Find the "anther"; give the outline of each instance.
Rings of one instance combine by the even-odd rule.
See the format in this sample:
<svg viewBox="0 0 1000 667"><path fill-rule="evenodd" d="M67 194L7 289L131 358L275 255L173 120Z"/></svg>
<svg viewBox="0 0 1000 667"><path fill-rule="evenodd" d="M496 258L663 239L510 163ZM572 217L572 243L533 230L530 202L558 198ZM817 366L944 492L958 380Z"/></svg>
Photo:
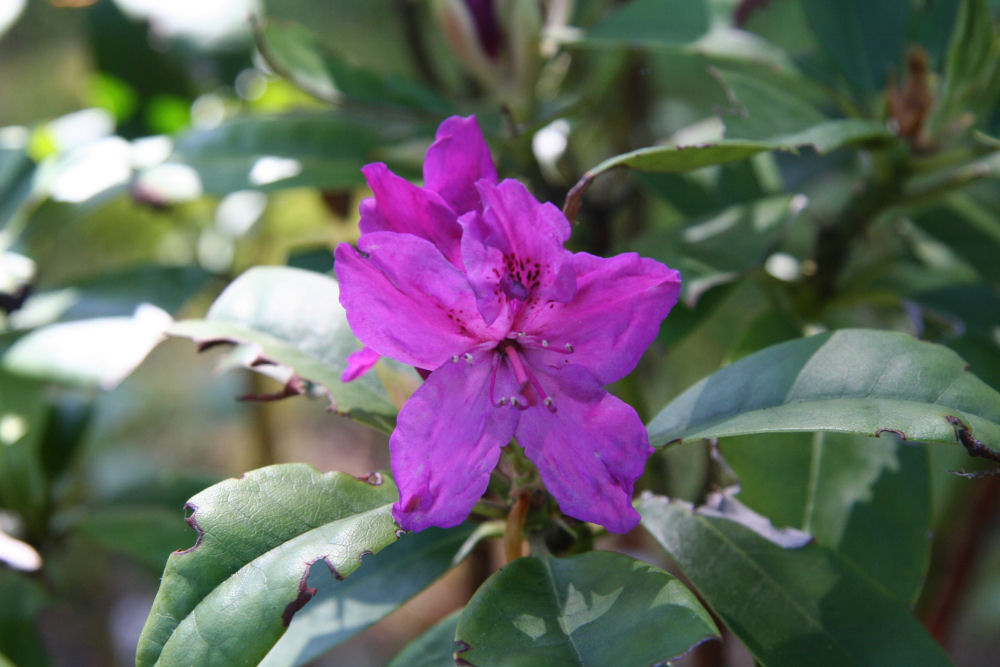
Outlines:
<svg viewBox="0 0 1000 667"><path fill-rule="evenodd" d="M543 402L546 407L552 412L556 411L552 397L546 396Z"/></svg>
<svg viewBox="0 0 1000 667"><path fill-rule="evenodd" d="M473 357L470 352L469 354L468 352L463 355L464 360L468 363L471 364L473 361ZM456 360L457 362L457 357Z"/></svg>
<svg viewBox="0 0 1000 667"><path fill-rule="evenodd" d="M570 343L566 343L564 347L566 351L571 353L575 350L574 349L573 345Z"/></svg>
<svg viewBox="0 0 1000 667"><path fill-rule="evenodd" d="M458 355L453 355L452 360L452 362L458 363L459 359Z"/></svg>
<svg viewBox="0 0 1000 667"><path fill-rule="evenodd" d="M543 339L541 342L542 347L546 347L546 349L549 345L549 343L548 341Z"/></svg>

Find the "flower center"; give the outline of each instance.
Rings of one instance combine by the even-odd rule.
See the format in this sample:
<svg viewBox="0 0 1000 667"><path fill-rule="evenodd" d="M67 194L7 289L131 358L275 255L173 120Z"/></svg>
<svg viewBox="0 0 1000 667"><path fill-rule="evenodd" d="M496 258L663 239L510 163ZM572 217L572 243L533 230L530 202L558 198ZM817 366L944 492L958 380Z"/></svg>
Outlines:
<svg viewBox="0 0 1000 667"><path fill-rule="evenodd" d="M496 407L508 406L525 408L536 405L540 402L552 412L556 411L553 399L545 390L522 356L524 348L536 348L566 354L573 353L573 345L568 343L561 347L551 346L547 340L528 335L524 332L514 332L498 344L493 355L490 388L490 401ZM516 395L495 398L495 388L497 375L500 365L505 359L520 387Z"/></svg>

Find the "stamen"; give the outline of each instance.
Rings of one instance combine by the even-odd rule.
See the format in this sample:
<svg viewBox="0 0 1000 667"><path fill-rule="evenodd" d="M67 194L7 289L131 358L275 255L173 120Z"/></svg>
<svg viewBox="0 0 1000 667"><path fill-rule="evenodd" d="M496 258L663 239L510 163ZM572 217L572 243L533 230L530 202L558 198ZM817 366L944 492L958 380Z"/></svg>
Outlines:
<svg viewBox="0 0 1000 667"><path fill-rule="evenodd" d="M512 332L506 337L510 340L515 340L520 347L530 349L541 349L562 354L570 354L574 352L575 348L571 343L567 343L563 346L553 346L549 340L541 338L535 335L531 335L523 332Z"/></svg>
<svg viewBox="0 0 1000 667"><path fill-rule="evenodd" d="M566 343L564 347L568 353L570 353L574 352L574 348L572 344L570 343Z"/></svg>
<svg viewBox="0 0 1000 667"><path fill-rule="evenodd" d="M552 412L556 412L556 408L554 406L552 397L546 396L543 401L544 405Z"/></svg>
<svg viewBox="0 0 1000 667"><path fill-rule="evenodd" d="M463 356L464 359L467 363L472 364L473 360L473 356L472 354L467 352Z"/></svg>
<svg viewBox="0 0 1000 667"><path fill-rule="evenodd" d="M459 359L458 355L453 355L452 360L452 362L457 363Z"/></svg>
<svg viewBox="0 0 1000 667"><path fill-rule="evenodd" d="M541 342L542 347L545 348L549 347L549 343L547 340L543 339Z"/></svg>
<svg viewBox="0 0 1000 667"><path fill-rule="evenodd" d="M504 345L503 349L509 360L516 379L519 382L522 392L529 383L543 402L550 398L541 386L537 379L527 366L524 365L514 346L510 345Z"/></svg>

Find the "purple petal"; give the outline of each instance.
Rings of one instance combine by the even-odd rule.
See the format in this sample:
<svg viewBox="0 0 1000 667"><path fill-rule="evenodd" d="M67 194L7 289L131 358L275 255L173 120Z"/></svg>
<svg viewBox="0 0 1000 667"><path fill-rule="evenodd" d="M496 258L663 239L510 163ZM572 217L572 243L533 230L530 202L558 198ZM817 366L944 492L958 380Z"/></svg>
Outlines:
<svg viewBox="0 0 1000 667"><path fill-rule="evenodd" d="M433 372L403 407L390 441L392 472L400 493L400 499L393 507L393 515L402 528L418 531L431 526L448 527L456 525L466 518L474 505L486 490L491 472L496 465L501 450L511 439L518 416L516 409L492 406L489 398L495 352L471 354L471 362L461 356L457 362L449 361ZM515 384L509 372L500 367L497 373L497 393L511 394Z"/></svg>
<svg viewBox="0 0 1000 667"><path fill-rule="evenodd" d="M453 116L445 120L438 128L435 141L427 151L423 168L425 187L438 193L458 216L470 211L480 210L480 196L475 186L476 182L482 179L496 184L497 174L489 149L474 116L464 117Z"/></svg>
<svg viewBox="0 0 1000 667"><path fill-rule="evenodd" d="M636 526L640 517L631 504L634 485L652 451L646 430L634 409L602 389L595 378L580 366L570 365L555 374L538 373L543 386L556 384L560 390L552 394L554 413L540 405L522 411L515 436L527 455L538 467L545 485L566 515L602 525L613 533L625 533Z"/></svg>
<svg viewBox="0 0 1000 667"><path fill-rule="evenodd" d="M352 330L361 341L377 353L420 368L432 369L488 338L485 325L478 314L468 282L460 270L446 260L434 245L427 240L410 235L387 232L373 232L362 236L359 242L359 251L344 242L338 246L335 255L335 269L340 285L340 298Z"/></svg>
<svg viewBox="0 0 1000 667"><path fill-rule="evenodd" d="M569 222L558 208L551 204L538 202L521 183L508 179L495 186L483 180L477 183L484 205L482 216L468 214L459 219L463 227L462 256L481 312L487 323L496 318L503 303L516 300L535 307L549 300L563 302L573 298L575 287L572 254L563 247L570 234Z"/></svg>
<svg viewBox="0 0 1000 667"><path fill-rule="evenodd" d="M367 373L377 362L381 356L369 347L364 347L352 353L346 358L346 367L342 374L341 379L342 382L350 382Z"/></svg>
<svg viewBox="0 0 1000 667"><path fill-rule="evenodd" d="M461 227L453 210L436 192L416 186L394 174L382 162L365 165L362 169L375 198L364 200L360 207L361 216L360 227L362 235L379 231L388 231L411 234L427 240L434 244L444 256L457 265L461 266L460 247Z"/></svg>
<svg viewBox="0 0 1000 667"><path fill-rule="evenodd" d="M678 299L681 284L680 273L659 262L630 253L603 259L584 252L573 255L573 264L576 270L576 292L571 302L547 304L530 312L518 326L546 340L553 348L564 349L568 343L574 352L566 356L569 362L586 367L603 386L620 379L633 369L643 353L656 337L661 323ZM562 363L553 353L547 353L551 365Z"/></svg>

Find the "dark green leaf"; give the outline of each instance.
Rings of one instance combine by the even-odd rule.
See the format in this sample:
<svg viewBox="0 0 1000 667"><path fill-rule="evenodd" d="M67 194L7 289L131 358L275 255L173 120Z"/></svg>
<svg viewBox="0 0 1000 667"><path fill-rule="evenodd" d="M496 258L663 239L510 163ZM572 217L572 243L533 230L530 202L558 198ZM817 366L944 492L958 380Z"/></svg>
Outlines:
<svg viewBox="0 0 1000 667"><path fill-rule="evenodd" d="M409 535L375 555L365 557L363 568L343 582L335 581L322 564L314 564L307 584L318 591L307 606L294 617L287 631L262 662L263 666L303 665L318 657L326 651L383 618L454 566L457 553L472 532L474 526L465 524L448 530L433 528Z"/></svg>
<svg viewBox="0 0 1000 667"><path fill-rule="evenodd" d="M460 609L444 618L406 646L401 652L394 657L387 667L452 667L455 663L453 656L455 648L454 638L460 616L464 610Z"/></svg>
<svg viewBox="0 0 1000 667"><path fill-rule="evenodd" d="M285 267L257 267L248 271L228 286L213 304L204 320L188 320L175 323L170 330L170 334L192 338L201 344L232 343L246 346L249 353L242 358L243 365L258 368L261 357L292 370L283 380L293 381L295 377L325 387L337 411L388 431L392 430L397 411L393 400L403 401L407 392L416 386L415 374L398 365L383 363L384 368L374 370L350 383L340 382L346 357L360 346L348 325L344 310L339 304L339 287L334 279L323 274ZM391 399L379 374L400 393Z"/></svg>
<svg viewBox="0 0 1000 667"><path fill-rule="evenodd" d="M3 665L3 656L9 658L11 665L30 666L44 666L50 662L35 628L35 619L44 606L44 595L40 583L22 574L0 566L0 599L4 601L0 606L0 665Z"/></svg>
<svg viewBox="0 0 1000 667"><path fill-rule="evenodd" d="M831 550L815 543L796 549L784 549L737 522L691 509L691 505L651 496L638 502L643 524L672 557L718 615L762 665L951 665L946 655L908 610L907 605L888 596L876 581Z"/></svg>
<svg viewBox="0 0 1000 667"><path fill-rule="evenodd" d="M137 665L256 665L279 639L294 616L312 597L307 581L312 563L324 562L336 578L347 577L363 564L362 556L377 552L395 541L398 528L391 516L391 504L399 497L393 483L379 474L372 484L341 473L321 474L305 464L282 464L256 470L239 479L226 480L193 497L187 504L192 513L188 521L198 532L198 540L192 548L171 554L137 650Z"/></svg>
<svg viewBox="0 0 1000 667"><path fill-rule="evenodd" d="M30 523L38 520L45 505L48 486L45 478L40 449L47 412L43 385L39 383L0 371L0 506L18 511Z"/></svg>
<svg viewBox="0 0 1000 667"><path fill-rule="evenodd" d="M100 507L86 512L74 526L75 530L90 541L135 560L157 575L161 573L169 555L174 550L182 549L191 541L191 529L178 520L176 508L171 508L143 505L136 505L131 507Z"/></svg>
<svg viewBox="0 0 1000 667"><path fill-rule="evenodd" d="M954 195L942 202L923 209L911 219L922 229L943 243L965 260L986 280L1000 284L1000 262L996 261L1000 254L1000 214L983 206L968 196Z"/></svg>
<svg viewBox="0 0 1000 667"><path fill-rule="evenodd" d="M7 148L0 148L0 230L6 225L25 201L30 193L35 164L23 151Z"/></svg>
<svg viewBox="0 0 1000 667"><path fill-rule="evenodd" d="M616 553L596 551L566 558L532 557L518 559L491 576L473 596L459 620L455 637L459 644L457 656L471 665L618 665L626 655L630 664L655 664L683 654L693 646L718 635L714 623L689 590L676 578L647 564Z"/></svg>
<svg viewBox="0 0 1000 667"><path fill-rule="evenodd" d="M955 115L973 113L978 121L985 121L995 102L1000 88L1000 36L987 0L961 0L955 21L947 57L943 87L933 121L935 125L943 128L955 120Z"/></svg>
<svg viewBox="0 0 1000 667"><path fill-rule="evenodd" d="M700 294L708 286L735 279L742 273L760 266L782 237L798 209L794 197L787 195L778 195L754 202L729 207L712 215L698 218L683 228L651 231L636 238L629 247L679 270L684 277L684 295Z"/></svg>
<svg viewBox="0 0 1000 667"><path fill-rule="evenodd" d="M673 46L694 42L709 30L709 13L705 0L674 0L668 3L661 0L635 0L615 11L587 31L581 43L585 45L644 46L648 47Z"/></svg>
<svg viewBox="0 0 1000 667"><path fill-rule="evenodd" d="M863 0L845 0L835 3L824 0L803 0L802 5L809 25L826 53L856 90L867 96L883 89L889 74L902 61L907 34L910 0L881 0L877 3Z"/></svg>
<svg viewBox="0 0 1000 667"><path fill-rule="evenodd" d="M300 26L285 22L269 21L261 35L263 51L270 62L291 76L294 82L324 99L335 100L342 98L375 106L395 106L423 111L443 116L453 112L452 106L433 91L414 80L395 76L379 74L353 65L340 55L323 49L318 42L315 33Z"/></svg>
<svg viewBox="0 0 1000 667"><path fill-rule="evenodd" d="M864 119L831 119L800 97L762 79L731 71L723 71L718 75L727 88L729 96L740 108L736 111L723 115L727 139L765 141L785 150L793 150L801 146L810 146L822 154L845 145L874 140L887 141L893 138L883 123Z"/></svg>
<svg viewBox="0 0 1000 667"><path fill-rule="evenodd" d="M704 167L741 160L761 152L776 148L771 143L763 142L732 140L720 140L716 142L683 146L657 146L644 148L612 157L602 162L587 173L597 175L615 167L626 166L643 171L658 172L683 172Z"/></svg>
<svg viewBox="0 0 1000 667"><path fill-rule="evenodd" d="M949 418L960 420L979 441L1000 449L1000 394L966 370L965 362L948 348L916 340L906 334L873 330L845 329L779 344L743 358L697 383L663 409L648 426L655 445L686 439L772 432L805 431L831 431L874 436L889 430L911 440L948 443L959 442L957 428Z"/></svg>
<svg viewBox="0 0 1000 667"><path fill-rule="evenodd" d="M250 188L266 190L296 187L342 188L364 183L358 166L372 159L374 150L386 141L375 122L358 122L328 112L267 117L245 117L232 120L212 129L190 131L179 138L172 160L192 166L199 174L205 193L222 194Z"/></svg>
<svg viewBox="0 0 1000 667"><path fill-rule="evenodd" d="M739 501L770 518L775 525L796 527L814 536L818 543L839 553L878 582L893 598L911 604L922 587L929 559L930 513L931 506L928 455L924 447L912 446L892 438L870 439L834 433L773 434L727 438L720 443L721 450L740 480Z"/></svg>

